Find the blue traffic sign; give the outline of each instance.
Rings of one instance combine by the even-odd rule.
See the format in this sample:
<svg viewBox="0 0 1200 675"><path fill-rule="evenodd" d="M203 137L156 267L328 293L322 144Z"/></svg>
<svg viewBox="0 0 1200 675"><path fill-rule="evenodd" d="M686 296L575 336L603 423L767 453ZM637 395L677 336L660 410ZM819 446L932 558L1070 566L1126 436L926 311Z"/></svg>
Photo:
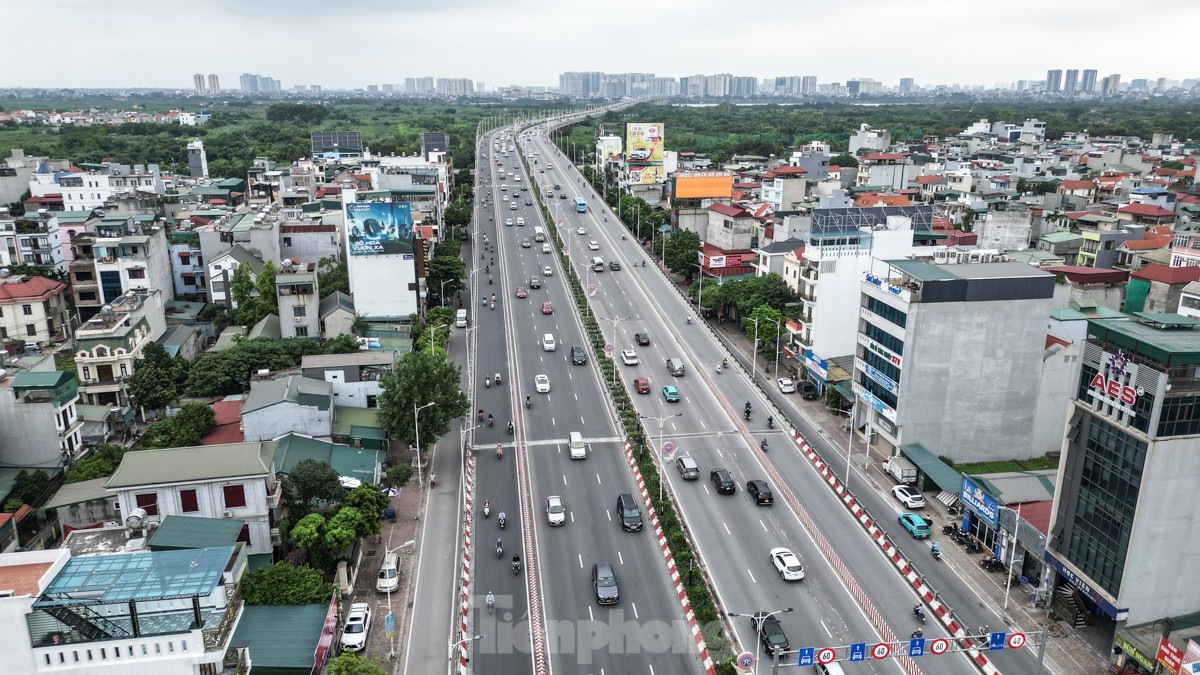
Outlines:
<svg viewBox="0 0 1200 675"><path fill-rule="evenodd" d="M848 661L864 661L866 658L866 653L867 647L866 643L854 643L849 646L849 652Z"/></svg>
<svg viewBox="0 0 1200 675"><path fill-rule="evenodd" d="M1002 650L1006 647L1006 633L997 631L989 634L989 640L988 649L993 651Z"/></svg>
<svg viewBox="0 0 1200 675"><path fill-rule="evenodd" d="M925 651L925 645L926 639L922 637L913 637L915 638L910 638L908 651L909 655L915 656L923 654Z"/></svg>
<svg viewBox="0 0 1200 675"><path fill-rule="evenodd" d="M811 666L815 665L815 648L802 648L798 650L798 666Z"/></svg>

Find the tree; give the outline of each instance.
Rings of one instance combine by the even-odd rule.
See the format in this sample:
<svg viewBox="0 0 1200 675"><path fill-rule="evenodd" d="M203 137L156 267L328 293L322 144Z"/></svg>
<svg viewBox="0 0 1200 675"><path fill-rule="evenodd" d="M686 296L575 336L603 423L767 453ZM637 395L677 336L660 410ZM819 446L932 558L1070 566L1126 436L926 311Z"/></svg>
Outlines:
<svg viewBox="0 0 1200 675"><path fill-rule="evenodd" d="M235 272L230 284L230 293L237 305L236 320L240 325L254 325L270 314L278 313L278 298L275 285L277 269L273 261L266 261L258 273L252 275L249 265L241 264Z"/></svg>
<svg viewBox="0 0 1200 675"><path fill-rule="evenodd" d="M350 294L347 265L345 261L340 261L331 257L324 257L318 261L318 285L321 295L327 295L338 290L346 294Z"/></svg>
<svg viewBox="0 0 1200 675"><path fill-rule="evenodd" d="M14 482L4 506L4 512L14 512L25 504L35 505L36 501L49 486L50 478L46 471L42 470L30 471L23 469L14 477ZM16 507L10 509L10 504Z"/></svg>
<svg viewBox="0 0 1200 675"><path fill-rule="evenodd" d="M461 257L456 254L452 257L448 255L443 256L435 254L427 266L428 277L427 286L435 292L430 294L431 299L435 293L445 293L444 297L451 298L456 293L466 289L464 281L466 275L465 264ZM443 248L449 248L446 242L438 246L439 251Z"/></svg>
<svg viewBox="0 0 1200 675"><path fill-rule="evenodd" d="M288 509L293 519L310 510L319 502L336 503L345 496L346 490L341 484L339 474L328 463L313 459L304 459L297 463L286 476L287 493L291 496Z"/></svg>
<svg viewBox="0 0 1200 675"><path fill-rule="evenodd" d="M185 376L183 361L167 354L162 345L156 342L149 342L143 349L141 359L137 361L133 374L129 378L129 388L137 403L145 408L156 409L164 406L179 396Z"/></svg>
<svg viewBox="0 0 1200 675"><path fill-rule="evenodd" d="M772 359L776 351L774 347L780 338L787 333L786 318L783 313L767 305L763 304L753 309L743 322L742 326L746 335L752 339L757 337L760 346L771 345Z"/></svg>
<svg viewBox="0 0 1200 675"><path fill-rule="evenodd" d="M715 292L717 304L726 308L727 314L732 310L742 314L748 314L761 305L765 305L786 314L788 306L798 301L796 294L792 292L784 279L775 273L722 283L716 287Z"/></svg>
<svg viewBox="0 0 1200 675"><path fill-rule="evenodd" d="M839 154L830 158L829 163L830 166L836 166L848 168L856 168L859 164L856 158L848 154Z"/></svg>
<svg viewBox="0 0 1200 675"><path fill-rule="evenodd" d="M69 468L66 475L66 483L73 483L111 476L119 465L126 449L120 445L110 444L98 446L92 453Z"/></svg>
<svg viewBox="0 0 1200 675"><path fill-rule="evenodd" d="M203 436L216 425L214 410L202 402L190 402L184 404L174 416L149 424L142 439L142 447L147 449L199 446Z"/></svg>
<svg viewBox="0 0 1200 675"><path fill-rule="evenodd" d="M671 234L664 243L665 253L664 262L667 268L681 275L688 275L692 269L692 265L698 262L698 256L701 246L699 237L696 233L689 230L680 230Z"/></svg>
<svg viewBox="0 0 1200 675"><path fill-rule="evenodd" d="M298 605L327 603L335 590L334 585L323 581L322 574L317 570L310 567L294 566L285 562L278 562L267 567L250 572L242 579L241 588L245 602L249 605Z"/></svg>
<svg viewBox="0 0 1200 675"><path fill-rule="evenodd" d="M460 198L451 203L446 209L444 213L444 219L447 226L454 228L464 226L470 223L471 219L471 208Z"/></svg>
<svg viewBox="0 0 1200 675"><path fill-rule="evenodd" d="M234 347L218 352L201 355L192 363L188 373L186 390L191 396L204 397L242 393L247 387L250 374L260 369L279 370L297 367L304 355L315 354L352 353L358 351L358 343L350 336L340 336L324 341L308 340L291 340L263 338L239 341Z"/></svg>
<svg viewBox="0 0 1200 675"><path fill-rule="evenodd" d="M381 380L382 393L379 398L378 420L394 437L408 445L415 445L414 407L433 404L420 411L420 429L424 443L429 444L449 432L451 420L466 415L470 408L470 402L459 387L461 368L438 355L431 355L426 351L412 351L403 357L392 372L385 374Z"/></svg>
<svg viewBox="0 0 1200 675"><path fill-rule="evenodd" d="M362 537L378 533L385 510L389 504L388 499L377 486L368 483L364 483L348 492L341 502L342 506L356 509L363 516L363 526L358 535Z"/></svg>
<svg viewBox="0 0 1200 675"><path fill-rule="evenodd" d="M291 530L292 541L297 546L306 549L311 559L322 569L330 569L344 551L357 539L359 529L365 528L361 512L353 508L342 508L329 519L318 513L311 513L300 520Z"/></svg>
<svg viewBox="0 0 1200 675"><path fill-rule="evenodd" d="M327 675L386 675L386 671L379 665L371 661L368 657L360 656L351 652L344 652L330 662L327 667Z"/></svg>

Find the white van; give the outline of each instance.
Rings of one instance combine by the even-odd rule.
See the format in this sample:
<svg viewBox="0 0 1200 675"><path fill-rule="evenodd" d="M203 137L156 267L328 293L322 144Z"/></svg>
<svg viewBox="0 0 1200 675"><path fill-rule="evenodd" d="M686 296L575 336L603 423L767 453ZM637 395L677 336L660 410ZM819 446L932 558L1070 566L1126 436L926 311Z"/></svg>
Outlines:
<svg viewBox="0 0 1200 675"><path fill-rule="evenodd" d="M540 226L536 226L534 229L534 240L538 242L545 242L545 233L544 228Z"/></svg>
<svg viewBox="0 0 1200 675"><path fill-rule="evenodd" d="M597 256L598 257L593 257L591 263L593 271L598 273L604 271L605 267L604 262L602 258Z"/></svg>
<svg viewBox="0 0 1200 675"><path fill-rule="evenodd" d="M463 309L458 309L456 315L455 326L461 328L467 326L467 310Z"/></svg>
<svg viewBox="0 0 1200 675"><path fill-rule="evenodd" d="M573 431L569 433L569 455L571 459L586 459L586 447L581 433L577 431Z"/></svg>
<svg viewBox="0 0 1200 675"><path fill-rule="evenodd" d="M556 342L553 335L549 333L544 334L542 341L542 346L543 350L548 352L556 350Z"/></svg>
<svg viewBox="0 0 1200 675"><path fill-rule="evenodd" d="M378 574L376 586L377 592L396 592L398 589L399 575L399 561L398 554L394 552L389 552L385 557Z"/></svg>

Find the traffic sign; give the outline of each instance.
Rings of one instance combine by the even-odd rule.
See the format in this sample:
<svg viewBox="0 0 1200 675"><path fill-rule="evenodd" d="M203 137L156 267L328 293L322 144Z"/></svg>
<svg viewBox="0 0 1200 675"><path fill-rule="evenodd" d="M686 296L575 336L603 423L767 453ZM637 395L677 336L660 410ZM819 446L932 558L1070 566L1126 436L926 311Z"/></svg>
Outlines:
<svg viewBox="0 0 1200 675"><path fill-rule="evenodd" d="M832 662L836 659L836 651L830 648L822 648L817 653L817 661L822 664L828 664Z"/></svg>
<svg viewBox="0 0 1200 675"><path fill-rule="evenodd" d="M930 652L936 655L940 655L946 653L949 649L950 644L948 640L944 638L936 638L929 642L928 647Z"/></svg>
<svg viewBox="0 0 1200 675"><path fill-rule="evenodd" d="M597 289L597 284L593 283L592 283L588 285L588 294L589 296L594 295Z"/></svg>
<svg viewBox="0 0 1200 675"><path fill-rule="evenodd" d="M878 660L888 657L891 653L891 646L887 643L878 643L871 650L872 657ZM917 638L916 640L921 640L923 643L923 638Z"/></svg>
<svg viewBox="0 0 1200 675"><path fill-rule="evenodd" d="M1026 641L1026 636L1022 633L1013 633L1008 636L1007 643L1008 648L1018 649L1025 645Z"/></svg>
<svg viewBox="0 0 1200 675"><path fill-rule="evenodd" d="M736 662L738 667L745 669L753 668L755 662L755 658L753 654L748 652L744 652L737 656Z"/></svg>
<svg viewBox="0 0 1200 675"><path fill-rule="evenodd" d="M812 666L815 662L814 658L815 648L802 648L798 650L798 666Z"/></svg>
<svg viewBox="0 0 1200 675"><path fill-rule="evenodd" d="M864 661L866 657L866 643L854 643L849 646L849 650L848 661Z"/></svg>
<svg viewBox="0 0 1200 675"><path fill-rule="evenodd" d="M606 343L604 347L604 350L609 353L613 352L615 348L615 346L611 343Z"/></svg>
<svg viewBox="0 0 1200 675"><path fill-rule="evenodd" d="M988 649L993 651L1002 650L1005 648L1005 641L1006 633L998 631L989 634L988 639Z"/></svg>
<svg viewBox="0 0 1200 675"><path fill-rule="evenodd" d="M663 443L662 449L664 454L669 454L675 452L676 446L671 441L667 441Z"/></svg>
<svg viewBox="0 0 1200 675"><path fill-rule="evenodd" d="M396 632L394 613L390 612L385 616L386 635L387 639L391 640Z"/></svg>
<svg viewBox="0 0 1200 675"><path fill-rule="evenodd" d="M925 640L923 638L919 644L911 644L907 656L914 657L924 656L926 648Z"/></svg>

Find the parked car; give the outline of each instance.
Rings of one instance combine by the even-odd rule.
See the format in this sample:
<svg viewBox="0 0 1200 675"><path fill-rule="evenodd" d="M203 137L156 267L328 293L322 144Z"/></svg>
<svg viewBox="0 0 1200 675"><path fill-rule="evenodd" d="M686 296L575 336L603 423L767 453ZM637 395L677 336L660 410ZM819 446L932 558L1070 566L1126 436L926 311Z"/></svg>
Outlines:
<svg viewBox="0 0 1200 675"><path fill-rule="evenodd" d="M897 485L892 488L892 493L895 498L902 503L909 509L918 509L925 507L925 501L922 495L913 487L906 485Z"/></svg>
<svg viewBox="0 0 1200 675"><path fill-rule="evenodd" d="M786 394L796 392L796 387L794 382L791 378L786 377L776 380L781 393Z"/></svg>
<svg viewBox="0 0 1200 675"><path fill-rule="evenodd" d="M800 384L800 391L803 399L808 400L813 400L819 398L820 394L816 385L811 382L805 381Z"/></svg>
<svg viewBox="0 0 1200 675"><path fill-rule="evenodd" d="M370 605L366 603L353 603L350 608L343 626L342 635L339 644L342 651L357 652L363 650L366 646L367 638L371 624L372 614Z"/></svg>

